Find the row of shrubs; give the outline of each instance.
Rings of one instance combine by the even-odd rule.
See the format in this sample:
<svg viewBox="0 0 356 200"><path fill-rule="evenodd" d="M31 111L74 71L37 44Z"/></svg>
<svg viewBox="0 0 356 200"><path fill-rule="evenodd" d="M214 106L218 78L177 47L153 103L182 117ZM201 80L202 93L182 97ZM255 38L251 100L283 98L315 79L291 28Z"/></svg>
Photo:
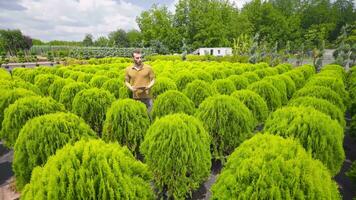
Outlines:
<svg viewBox="0 0 356 200"><path fill-rule="evenodd" d="M350 132L351 137L355 139L356 137L356 66L355 66L351 68L349 72L347 82L348 80L348 89L350 96L350 112L351 120L349 134ZM356 184L356 161L354 161L348 173L346 174L350 177L354 184Z"/></svg>
<svg viewBox="0 0 356 200"><path fill-rule="evenodd" d="M260 105L246 96L254 96L257 102L265 102L267 111L267 104L260 94L270 93L267 89L256 90L260 93L249 90L237 90L232 96L220 95L205 98L196 110L194 103L189 103L192 117L185 114L158 114L146 134L143 130L150 124L144 105L129 99L114 101L106 114L102 138L107 141L119 141L120 144L125 145L135 154L140 150L144 155L148 167L124 156L133 157L126 149L122 155L115 157L112 153L121 151L117 145L109 147L99 141L93 140L72 144L79 139L77 134L72 135L73 141L48 160L47 164L34 170L31 182L23 191L23 198L38 199L50 197L59 199L68 198L99 198L119 197L124 198L154 198L153 192L147 187L152 174L157 188L161 191L167 191L168 195L177 198L183 198L194 190L206 179L209 174L211 163L211 157L220 158L227 156L241 143L252 136L253 130L257 122L257 118L246 105L248 101L253 109L253 103ZM324 169L317 164L311 168L314 162L303 150L298 150L297 158L306 162L300 165L302 169L309 168L313 170L307 172L302 180L284 191L289 191L293 188L298 188L299 183L308 189L295 191L289 193L282 193L275 188L271 194L288 198L288 194L291 198L306 197L330 197L336 194L333 190L326 190L335 184L331 182L319 187L321 181L328 177ZM78 121L66 124L66 120L59 120L67 114L58 112L58 118L51 116L42 116L33 119L35 125L28 125L28 132L35 132L29 128L44 124L59 123L58 127L59 131L48 137L47 150L60 149L61 147L53 147L52 144L66 144L59 135L63 131L74 125L73 134L80 122ZM312 74L309 66L285 72L294 84L299 80L299 88L303 86L305 82ZM159 97L170 93L174 97L185 95L177 91L167 91L156 98L155 106L159 104ZM15 155L17 146L25 146L31 154L39 149L32 149L30 137L21 141L29 141L29 145L15 145ZM281 93L271 84L261 88L273 88L274 95L264 95L272 98ZM224 198L224 194L220 193L221 189L213 189L213 198ZM98 137L87 130L81 137ZM293 160L297 156L287 153L281 157L289 156L288 159ZM116 149L106 153L100 150L94 152L93 149L106 149ZM261 190L267 198L270 193L267 189ZM88 180L86 175L90 176L90 174L95 174L95 179ZM213 157L210 153L210 144L213 143ZM53 128L43 128L43 132L47 132ZM267 141L281 140L268 137ZM314 180L315 173L322 178ZM71 183L79 183L74 187L70 187ZM165 110L164 105L156 110ZM264 159L270 159L268 152ZM252 190L244 195L254 194ZM284 146L294 146L287 142ZM294 149L302 149L296 144ZM276 147L275 153L282 151ZM27 130L22 128L20 135ZM89 97L100 91L94 91ZM263 144L260 151L265 151L266 147L262 148ZM132 180L136 181L127 187ZM262 83L270 83L265 79ZM55 108L55 112L63 111ZM315 172L313 169L323 169ZM135 128L142 126L142 130ZM259 145L253 144L249 148ZM108 184L107 177L111 177ZM30 160L39 160L37 157ZM238 98L246 100L241 102ZM82 131L88 129L81 127ZM90 97L88 101L94 101ZM41 134L47 138L47 134ZM18 166L26 166L22 163ZM88 184L96 187L88 187ZM68 174L69 169L73 172ZM121 194L115 193L120 190ZM247 157L257 157L252 155ZM62 181L58 184L58 179ZM259 141L263 139L255 139Z"/></svg>

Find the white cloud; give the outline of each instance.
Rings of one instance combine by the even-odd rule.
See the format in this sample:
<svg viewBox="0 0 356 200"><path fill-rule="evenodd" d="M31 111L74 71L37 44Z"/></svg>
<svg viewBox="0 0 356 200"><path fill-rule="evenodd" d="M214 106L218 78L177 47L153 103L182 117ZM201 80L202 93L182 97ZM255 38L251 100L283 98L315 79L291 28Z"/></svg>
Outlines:
<svg viewBox="0 0 356 200"><path fill-rule="evenodd" d="M244 5L245 4L251 1L252 0L229 0L230 2L235 4L240 10Z"/></svg>
<svg viewBox="0 0 356 200"><path fill-rule="evenodd" d="M35 1L31 0L22 0L19 4L27 9L19 11L15 10L6 10L0 12L0 28L19 29L26 35L44 40L82 40L86 33L90 33L97 37L102 35L106 35L110 32L121 28L125 30L138 29L135 19L143 10L143 8L123 0L82 0L78 1L72 0L39 0Z"/></svg>

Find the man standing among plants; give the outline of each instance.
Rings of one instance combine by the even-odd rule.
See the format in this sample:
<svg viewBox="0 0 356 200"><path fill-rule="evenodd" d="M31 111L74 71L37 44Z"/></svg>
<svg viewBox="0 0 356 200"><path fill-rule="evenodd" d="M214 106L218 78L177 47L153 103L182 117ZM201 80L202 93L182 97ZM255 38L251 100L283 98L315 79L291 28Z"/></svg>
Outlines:
<svg viewBox="0 0 356 200"><path fill-rule="evenodd" d="M134 63L134 65L126 68L125 81L125 85L132 91L133 95L133 99L138 100L142 102L146 105L148 112L150 112L152 107L152 99L150 94L150 90L154 84L155 82L155 77L152 68L148 65L144 64L142 60L142 54L140 49L137 49L133 51L132 55Z"/></svg>

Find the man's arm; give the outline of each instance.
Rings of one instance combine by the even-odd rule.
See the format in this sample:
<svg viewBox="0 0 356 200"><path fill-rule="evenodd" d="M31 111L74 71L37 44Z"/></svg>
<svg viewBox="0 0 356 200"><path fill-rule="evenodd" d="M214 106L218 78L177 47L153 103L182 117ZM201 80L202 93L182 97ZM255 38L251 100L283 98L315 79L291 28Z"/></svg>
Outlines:
<svg viewBox="0 0 356 200"><path fill-rule="evenodd" d="M125 84L130 90L134 92L136 90L130 83L130 78L127 71L126 70L125 79Z"/></svg>
<svg viewBox="0 0 356 200"><path fill-rule="evenodd" d="M155 81L154 77L146 87L146 89L151 89L155 82Z"/></svg>

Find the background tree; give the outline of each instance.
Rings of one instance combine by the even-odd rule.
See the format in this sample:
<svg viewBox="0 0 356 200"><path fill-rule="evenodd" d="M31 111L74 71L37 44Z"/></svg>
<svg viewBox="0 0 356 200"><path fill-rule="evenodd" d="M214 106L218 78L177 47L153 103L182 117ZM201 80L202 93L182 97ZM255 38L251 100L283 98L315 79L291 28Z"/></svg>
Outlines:
<svg viewBox="0 0 356 200"><path fill-rule="evenodd" d="M93 46L94 42L93 44L93 38L92 34L86 34L84 39L83 40L83 45L86 46Z"/></svg>

